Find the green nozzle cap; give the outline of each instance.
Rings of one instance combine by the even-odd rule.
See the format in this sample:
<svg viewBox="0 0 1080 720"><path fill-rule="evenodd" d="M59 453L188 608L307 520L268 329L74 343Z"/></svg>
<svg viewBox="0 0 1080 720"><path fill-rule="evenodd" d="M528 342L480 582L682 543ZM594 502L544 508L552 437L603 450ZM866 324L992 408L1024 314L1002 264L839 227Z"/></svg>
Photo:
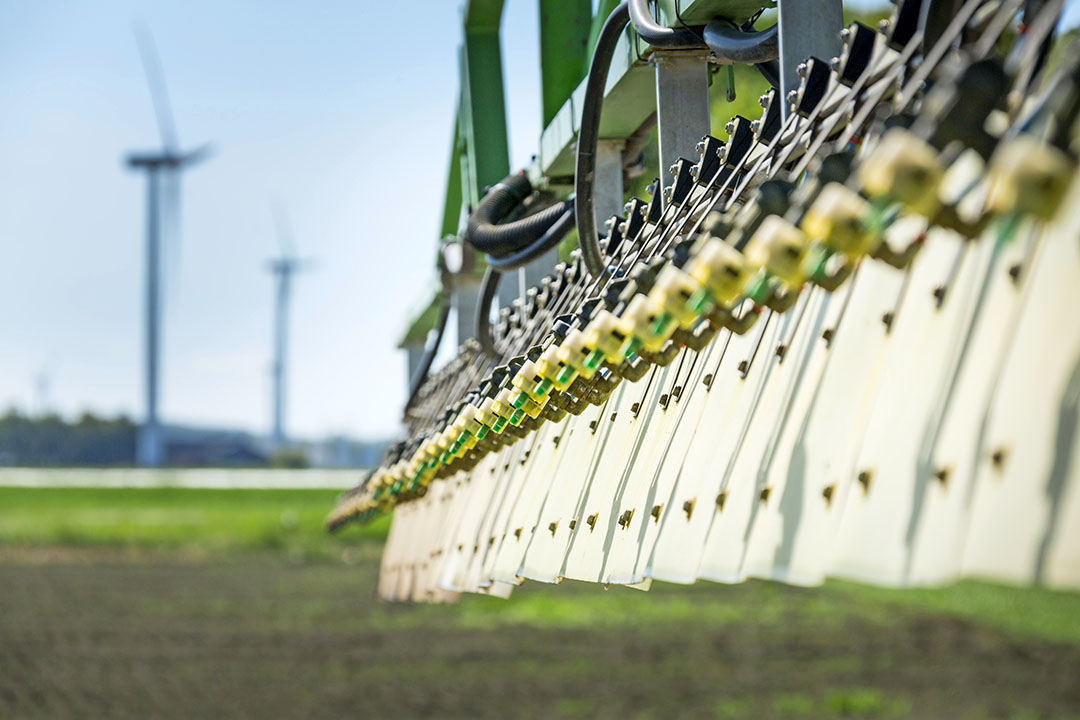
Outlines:
<svg viewBox="0 0 1080 720"><path fill-rule="evenodd" d="M657 317L650 329L653 334L658 336L664 334L667 328L673 320L672 316L666 313L663 313Z"/></svg>
<svg viewBox="0 0 1080 720"><path fill-rule="evenodd" d="M706 314L715 304L708 290L704 288L701 288L693 294L687 303L688 308L693 312L702 315Z"/></svg>

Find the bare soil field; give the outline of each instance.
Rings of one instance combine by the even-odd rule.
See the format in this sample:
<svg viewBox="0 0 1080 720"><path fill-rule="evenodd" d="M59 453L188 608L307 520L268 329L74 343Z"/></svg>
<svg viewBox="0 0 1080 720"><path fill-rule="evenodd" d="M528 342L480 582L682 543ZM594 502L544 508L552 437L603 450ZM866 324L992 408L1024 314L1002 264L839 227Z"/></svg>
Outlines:
<svg viewBox="0 0 1080 720"><path fill-rule="evenodd" d="M243 717L278 718L518 718L730 718L914 717L923 718L1080 718L1080 644L964 617L963 612L895 601L896 593L839 584L803 590L759 582L740 585L656 586L648 593L575 584L521 587L509 601L470 596L454 607L386 606L373 598L380 543L366 539L338 557L298 558L279 552L236 553L216 560L177 551L88 548L7 548L0 552L0 718L168 718ZM968 588L973 597L998 591ZM1075 598L1065 597L1066 611L1076 607ZM1018 602L1015 613L1036 612Z"/></svg>

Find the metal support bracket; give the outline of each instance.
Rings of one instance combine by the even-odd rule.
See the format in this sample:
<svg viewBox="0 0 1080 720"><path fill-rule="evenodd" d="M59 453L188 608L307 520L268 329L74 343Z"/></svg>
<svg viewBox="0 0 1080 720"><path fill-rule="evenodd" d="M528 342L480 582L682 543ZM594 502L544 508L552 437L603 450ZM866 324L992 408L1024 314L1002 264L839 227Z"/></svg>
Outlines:
<svg viewBox="0 0 1080 720"><path fill-rule="evenodd" d="M656 70L656 97L658 113L658 123L661 187L667 187L675 181L670 172L671 166L681 157L691 158L696 157L695 147L703 136L710 134L710 122L707 59L708 55L698 51L656 51L651 58Z"/></svg>
<svg viewBox="0 0 1080 720"><path fill-rule="evenodd" d="M842 0L779 0L778 21L779 29L780 76L783 119L791 114L790 93L798 90L801 80L797 72L798 65L811 56L816 56L826 61L840 54L842 47L839 34L843 26L843 13Z"/></svg>
<svg viewBox="0 0 1080 720"><path fill-rule="evenodd" d="M623 151L626 142L622 140L602 140L598 142L594 178L594 217L598 231L598 235L603 238L606 234L604 224L612 215L622 215L624 202L623 171Z"/></svg>

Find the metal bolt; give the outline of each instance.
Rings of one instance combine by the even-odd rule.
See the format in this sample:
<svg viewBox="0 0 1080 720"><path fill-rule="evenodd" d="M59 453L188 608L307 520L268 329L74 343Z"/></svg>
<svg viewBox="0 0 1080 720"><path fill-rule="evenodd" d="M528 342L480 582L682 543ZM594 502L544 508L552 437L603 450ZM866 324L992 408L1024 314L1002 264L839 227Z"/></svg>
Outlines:
<svg viewBox="0 0 1080 720"><path fill-rule="evenodd" d="M702 141L697 143L695 147L696 151L699 156L703 156L706 146L706 141Z"/></svg>
<svg viewBox="0 0 1080 720"><path fill-rule="evenodd" d="M798 95L798 90L791 90L786 97L789 103L793 104L797 101Z"/></svg>
<svg viewBox="0 0 1080 720"><path fill-rule="evenodd" d="M735 125L734 121L730 121L725 124L725 131L730 135L734 133L735 129Z"/></svg>
<svg viewBox="0 0 1080 720"><path fill-rule="evenodd" d="M838 57L833 57L830 61L830 67L833 72L839 72L841 64L841 59Z"/></svg>
<svg viewBox="0 0 1080 720"><path fill-rule="evenodd" d="M839 39L846 45L850 38L851 34L851 30L848 28L844 28L839 31Z"/></svg>
<svg viewBox="0 0 1080 720"><path fill-rule="evenodd" d="M755 120L750 123L750 128L752 132L756 135L760 132L761 128L761 120Z"/></svg>
<svg viewBox="0 0 1080 720"><path fill-rule="evenodd" d="M835 484L831 484L822 489L822 494L826 502L827 506L831 505L831 502L835 492L836 486Z"/></svg>
<svg viewBox="0 0 1080 720"><path fill-rule="evenodd" d="M769 94L765 93L759 97L759 104L762 108L766 108L769 103Z"/></svg>
<svg viewBox="0 0 1080 720"><path fill-rule="evenodd" d="M679 163L677 162L671 165L668 169L668 173L673 176L678 175L679 169Z"/></svg>
<svg viewBox="0 0 1080 720"><path fill-rule="evenodd" d="M796 68L796 74L801 78L805 78L808 71L808 67L807 63L800 63Z"/></svg>
<svg viewBox="0 0 1080 720"><path fill-rule="evenodd" d="M993 452L991 456L991 460L995 469L999 470L1003 467L1007 454L1005 448L999 448Z"/></svg>

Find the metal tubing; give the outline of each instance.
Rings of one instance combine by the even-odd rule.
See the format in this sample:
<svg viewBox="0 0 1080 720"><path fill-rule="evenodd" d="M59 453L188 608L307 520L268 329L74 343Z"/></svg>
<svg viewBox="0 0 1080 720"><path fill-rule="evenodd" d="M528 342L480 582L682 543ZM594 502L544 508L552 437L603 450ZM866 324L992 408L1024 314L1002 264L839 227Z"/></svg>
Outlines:
<svg viewBox="0 0 1080 720"><path fill-rule="evenodd" d="M704 42L699 34L691 30L684 28L675 29L662 26L655 22L650 12L648 0L628 0L630 17L635 29L640 37L655 49L664 50L691 49L698 49L704 47Z"/></svg>

